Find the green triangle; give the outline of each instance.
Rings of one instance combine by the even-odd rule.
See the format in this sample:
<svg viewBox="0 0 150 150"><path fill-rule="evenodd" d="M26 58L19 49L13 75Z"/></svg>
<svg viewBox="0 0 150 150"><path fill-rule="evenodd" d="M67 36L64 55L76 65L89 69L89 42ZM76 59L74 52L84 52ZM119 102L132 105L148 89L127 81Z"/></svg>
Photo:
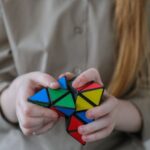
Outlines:
<svg viewBox="0 0 150 150"><path fill-rule="evenodd" d="M53 102L68 92L68 90L58 89L52 89L48 88L48 90L49 96L52 102Z"/></svg>
<svg viewBox="0 0 150 150"><path fill-rule="evenodd" d="M73 98L71 94L68 94L68 95L64 97L55 104L55 106L57 106L69 108L75 108L75 106Z"/></svg>

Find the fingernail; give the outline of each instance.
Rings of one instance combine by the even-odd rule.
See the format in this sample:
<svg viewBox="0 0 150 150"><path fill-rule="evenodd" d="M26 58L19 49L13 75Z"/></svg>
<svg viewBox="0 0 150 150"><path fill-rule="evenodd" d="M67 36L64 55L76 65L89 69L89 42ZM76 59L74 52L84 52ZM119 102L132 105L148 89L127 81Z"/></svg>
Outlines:
<svg viewBox="0 0 150 150"><path fill-rule="evenodd" d="M94 114L93 111L89 111L91 112L87 112L87 118L92 119L94 118Z"/></svg>
<svg viewBox="0 0 150 150"><path fill-rule="evenodd" d="M50 85L51 88L54 88L58 86L58 83L56 82L51 82Z"/></svg>

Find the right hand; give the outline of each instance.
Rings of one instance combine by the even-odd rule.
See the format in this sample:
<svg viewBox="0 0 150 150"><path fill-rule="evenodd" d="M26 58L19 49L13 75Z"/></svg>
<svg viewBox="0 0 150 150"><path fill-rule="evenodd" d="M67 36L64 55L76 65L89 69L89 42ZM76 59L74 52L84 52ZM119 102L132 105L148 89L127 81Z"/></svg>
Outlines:
<svg viewBox="0 0 150 150"><path fill-rule="evenodd" d="M55 89L59 87L59 85L57 81L51 76L47 74L39 72L33 72L20 76L14 80L10 86L2 93L1 100L1 106L4 113L8 120L12 121L13 122L18 122L22 131L25 135L28 135L41 134L45 132L49 129L54 125L58 118L58 114L52 110L31 103L27 100L29 96L33 95L35 93L37 89L39 89L43 87L49 87Z"/></svg>

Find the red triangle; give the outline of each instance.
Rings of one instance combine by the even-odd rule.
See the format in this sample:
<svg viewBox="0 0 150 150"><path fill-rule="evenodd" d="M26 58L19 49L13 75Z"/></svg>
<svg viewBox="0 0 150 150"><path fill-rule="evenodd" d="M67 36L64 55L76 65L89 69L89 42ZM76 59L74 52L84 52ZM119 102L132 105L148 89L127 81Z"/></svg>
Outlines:
<svg viewBox="0 0 150 150"><path fill-rule="evenodd" d="M77 130L79 126L83 125L84 123L79 120L79 119L74 116L72 116L70 120L70 122L68 126L68 130L70 131L73 130Z"/></svg>
<svg viewBox="0 0 150 150"><path fill-rule="evenodd" d="M82 135L77 132L73 132L69 133L71 136L79 142L84 145L86 144L86 142L82 140Z"/></svg>
<svg viewBox="0 0 150 150"><path fill-rule="evenodd" d="M95 82L92 82L88 83L85 85L79 88L76 89L80 92L84 91L89 90L100 88L104 88L103 87L102 85Z"/></svg>
<svg viewBox="0 0 150 150"><path fill-rule="evenodd" d="M93 82L89 82L91 83L88 83L76 89L79 91L82 91L83 89L89 86L91 86L89 85Z"/></svg>

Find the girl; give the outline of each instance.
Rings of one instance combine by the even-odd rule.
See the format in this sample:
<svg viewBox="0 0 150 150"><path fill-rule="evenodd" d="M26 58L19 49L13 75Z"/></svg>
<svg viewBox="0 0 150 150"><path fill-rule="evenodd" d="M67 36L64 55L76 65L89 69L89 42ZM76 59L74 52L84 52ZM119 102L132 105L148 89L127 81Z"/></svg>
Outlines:
<svg viewBox="0 0 150 150"><path fill-rule="evenodd" d="M104 150L124 150L137 149L144 150L143 142L150 137L149 127L150 125L149 115L150 111L150 82L149 67L150 53L147 45L148 33L147 25L148 15L148 1L144 0L48 0L37 1L31 0L22 1L16 0L0 0L0 84L0 89L1 93L0 102L1 109L0 124L0 149L7 150L13 147L18 150L32 149L33 150L82 150L95 150L99 149ZM92 109L87 112L87 117L96 119L93 123L82 126L77 130L82 134L82 139L87 142L86 146L82 146L66 133L64 119L58 117L57 113L51 110L29 103L26 99L38 89L42 87L59 88L56 78L62 73L67 71L81 74L73 83L73 87L79 87L91 80L102 83L107 87L105 93L105 101L102 105ZM72 78L73 73L64 73L68 78Z"/></svg>

